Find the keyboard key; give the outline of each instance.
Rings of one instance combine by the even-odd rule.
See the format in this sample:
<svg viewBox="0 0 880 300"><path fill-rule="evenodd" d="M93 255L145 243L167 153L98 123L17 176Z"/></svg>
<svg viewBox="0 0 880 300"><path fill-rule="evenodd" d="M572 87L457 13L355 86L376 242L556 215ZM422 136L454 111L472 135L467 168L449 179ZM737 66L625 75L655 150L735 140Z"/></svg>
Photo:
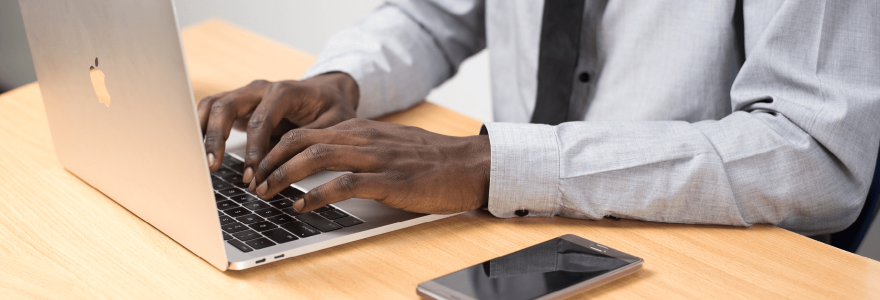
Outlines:
<svg viewBox="0 0 880 300"><path fill-rule="evenodd" d="M274 201L286 199L283 195L279 194L277 194L271 198L267 200L265 200L269 202Z"/></svg>
<svg viewBox="0 0 880 300"><path fill-rule="evenodd" d="M221 225L229 224L235 222L235 219L224 214L223 216L220 216L220 221Z"/></svg>
<svg viewBox="0 0 880 300"><path fill-rule="evenodd" d="M280 214L282 215L278 215L271 217L267 218L267 220L272 222L276 224L282 224L291 222L295 221L293 217L290 216L285 214Z"/></svg>
<svg viewBox="0 0 880 300"><path fill-rule="evenodd" d="M333 220L348 216L348 215L340 211L336 210L331 210L333 211L328 211L320 213L320 215L328 219Z"/></svg>
<svg viewBox="0 0 880 300"><path fill-rule="evenodd" d="M246 203L242 204L242 206L249 209L253 211L267 208L271 207L266 203L261 201L253 201Z"/></svg>
<svg viewBox="0 0 880 300"><path fill-rule="evenodd" d="M238 203L244 203L258 200L260 199L252 195L247 194L244 194L229 198Z"/></svg>
<svg viewBox="0 0 880 300"><path fill-rule="evenodd" d="M237 174L231 174L233 175L229 175L221 177L224 181L231 183L236 182L241 182L242 180L242 176Z"/></svg>
<svg viewBox="0 0 880 300"><path fill-rule="evenodd" d="M247 190L248 186L250 185L241 181L234 181L236 182L231 182L232 185L239 188L246 190Z"/></svg>
<svg viewBox="0 0 880 300"><path fill-rule="evenodd" d="M297 189L292 187L288 187L281 191L280 194L284 195L286 197L291 199L295 199L305 194L301 191Z"/></svg>
<svg viewBox="0 0 880 300"><path fill-rule="evenodd" d="M296 218L314 227L323 232L327 232L343 228L342 226L313 213L298 215Z"/></svg>
<svg viewBox="0 0 880 300"><path fill-rule="evenodd" d="M218 189L217 191L221 194L227 197L233 198L233 197L245 194L246 193L242 190L237 188L228 188L224 189Z"/></svg>
<svg viewBox="0 0 880 300"><path fill-rule="evenodd" d="M304 223L300 222L294 222L285 224L279 226L297 235L298 236L303 238L320 234L319 231Z"/></svg>
<svg viewBox="0 0 880 300"><path fill-rule="evenodd" d="M234 157L227 153L224 153L223 158L223 164L225 165L228 163L241 162L240 160Z"/></svg>
<svg viewBox="0 0 880 300"><path fill-rule="evenodd" d="M328 205L323 207L322 207L318 209L314 210L317 213L321 213L323 212L335 210L335 207Z"/></svg>
<svg viewBox="0 0 880 300"><path fill-rule="evenodd" d="M227 242L243 252L249 252L254 250L240 241L232 239L227 241Z"/></svg>
<svg viewBox="0 0 880 300"><path fill-rule="evenodd" d="M263 233L266 237L279 244L288 242L299 239L295 235L284 230L280 229L275 229L264 232Z"/></svg>
<svg viewBox="0 0 880 300"><path fill-rule="evenodd" d="M234 208L240 206L234 202L230 200L226 200L226 201L217 202L216 204L218 209L223 210Z"/></svg>
<svg viewBox="0 0 880 300"><path fill-rule="evenodd" d="M250 240L262 237L260 234L255 231L251 230L246 230L244 231L238 232L233 234L234 237L239 240L244 241Z"/></svg>
<svg viewBox="0 0 880 300"><path fill-rule="evenodd" d="M249 228L243 224L237 222L229 224L223 225L222 224L222 229L228 233L234 233L246 230Z"/></svg>
<svg viewBox="0 0 880 300"><path fill-rule="evenodd" d="M222 232L223 238L225 240L229 240L233 238L233 236L228 234L229 233Z"/></svg>
<svg viewBox="0 0 880 300"><path fill-rule="evenodd" d="M237 173L230 169L225 167L221 167L218 171L211 173L211 174L216 176L222 178L225 176L233 175L237 174Z"/></svg>
<svg viewBox="0 0 880 300"><path fill-rule="evenodd" d="M224 213L234 218L235 218L249 214L250 214L250 211L246 209L241 207L236 207L238 208L227 209L229 210L224 210Z"/></svg>
<svg viewBox="0 0 880 300"><path fill-rule="evenodd" d="M219 181L212 181L212 188L215 190L220 190L232 188L232 185L228 183L221 181L217 180Z"/></svg>
<svg viewBox="0 0 880 300"><path fill-rule="evenodd" d="M282 212L276 209L272 208L266 208L266 209L254 211L254 213L263 217L269 217L277 215L282 214Z"/></svg>
<svg viewBox="0 0 880 300"><path fill-rule="evenodd" d="M216 193L214 194L215 196L215 201L221 201L228 200L228 198L222 195Z"/></svg>
<svg viewBox="0 0 880 300"><path fill-rule="evenodd" d="M243 163L242 161L227 154L224 154L224 156L222 164L227 167L235 171L241 171L243 168Z"/></svg>
<svg viewBox="0 0 880 300"><path fill-rule="evenodd" d="M262 221L264 221L264 219L260 217L253 214L250 214L236 218L239 222L246 224L250 224Z"/></svg>
<svg viewBox="0 0 880 300"><path fill-rule="evenodd" d="M259 231L264 231L276 228L278 227L276 225L266 221L261 221L263 222L259 222L248 225L249 226L253 229Z"/></svg>
<svg viewBox="0 0 880 300"><path fill-rule="evenodd" d="M363 223L364 222L360 220L350 216L346 217L345 217L334 220L337 223L342 225L346 227L349 227Z"/></svg>
<svg viewBox="0 0 880 300"><path fill-rule="evenodd" d="M275 245L275 243L265 238L260 238L244 242L255 249L260 249Z"/></svg>
<svg viewBox="0 0 880 300"><path fill-rule="evenodd" d="M287 199L271 202L269 204L279 209L287 208L291 208L293 205L293 200Z"/></svg>
<svg viewBox="0 0 880 300"><path fill-rule="evenodd" d="M282 209L282 213L283 212L292 216L296 216L301 214L297 212L292 208L284 208L286 209Z"/></svg>
<svg viewBox="0 0 880 300"><path fill-rule="evenodd" d="M227 165L226 166L226 162L224 160L224 165L234 171L243 173L244 168L244 164L239 162L233 162Z"/></svg>

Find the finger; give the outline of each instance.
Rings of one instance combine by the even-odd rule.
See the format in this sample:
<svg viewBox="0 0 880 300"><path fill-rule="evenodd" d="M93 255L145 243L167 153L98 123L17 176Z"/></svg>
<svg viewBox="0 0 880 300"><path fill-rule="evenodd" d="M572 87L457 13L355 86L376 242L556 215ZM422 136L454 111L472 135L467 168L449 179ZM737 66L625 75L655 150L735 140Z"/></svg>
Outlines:
<svg viewBox="0 0 880 300"><path fill-rule="evenodd" d="M306 213L324 206L353 198L376 199L385 199L387 196L387 186L382 175L373 173L359 174L349 173L336 178L320 186L314 188L300 198L294 201L294 209L300 213Z"/></svg>
<svg viewBox="0 0 880 300"><path fill-rule="evenodd" d="M319 144L348 145L361 145L367 143L363 139L345 134L338 131L325 129L294 129L286 133L281 139L276 146L273 147L257 166L252 182L262 183L270 173L280 166L293 158L293 157L312 145ZM252 193L256 190L251 189Z"/></svg>
<svg viewBox="0 0 880 300"><path fill-rule="evenodd" d="M364 119L355 118L351 118L332 126L332 129L341 130L349 130L358 128L369 127L374 127L382 124L385 122L381 122Z"/></svg>
<svg viewBox="0 0 880 300"><path fill-rule="evenodd" d="M201 131L203 135L207 133L206 132L210 111L210 106L217 100L227 95L229 92L220 93L208 96L199 101L197 108L197 112L199 116L200 124Z"/></svg>
<svg viewBox="0 0 880 300"><path fill-rule="evenodd" d="M322 170L337 171L349 171L357 173L373 172L380 167L381 163L377 156L370 154L368 148L345 145L317 144L308 148L273 171L264 181L260 183L256 190L257 195L265 199L270 198L291 184L297 182Z"/></svg>
<svg viewBox="0 0 880 300"><path fill-rule="evenodd" d="M208 159L209 167L212 172L220 168L225 150L225 143L229 135L235 119L242 115L247 114L256 105L256 101L246 101L251 99L241 99L248 96L235 93L230 93L215 101L211 105L205 137L205 149Z"/></svg>
<svg viewBox="0 0 880 300"><path fill-rule="evenodd" d="M324 129L335 125L347 120L347 119L341 116L339 112L333 111L328 111L320 116L310 123L300 127L300 128L305 129Z"/></svg>
<svg viewBox="0 0 880 300"><path fill-rule="evenodd" d="M274 128L279 124L287 110L281 98L281 94L277 92L275 88L268 88L261 102L256 108L247 124L247 140L243 174L242 178L243 182L248 183L252 181L256 167L264 158L270 148L270 141Z"/></svg>

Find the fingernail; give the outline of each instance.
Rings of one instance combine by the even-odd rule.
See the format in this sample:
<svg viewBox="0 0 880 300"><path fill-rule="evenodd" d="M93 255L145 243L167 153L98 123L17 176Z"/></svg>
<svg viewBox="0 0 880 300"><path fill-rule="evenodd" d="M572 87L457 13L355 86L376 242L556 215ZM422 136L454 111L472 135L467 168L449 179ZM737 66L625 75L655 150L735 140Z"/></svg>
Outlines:
<svg viewBox="0 0 880 300"><path fill-rule="evenodd" d="M304 207L305 203L303 198L300 198L294 201L293 207L296 212L300 212Z"/></svg>
<svg viewBox="0 0 880 300"><path fill-rule="evenodd" d="M260 184L256 191L258 195L263 196L264 194L267 190L268 189L267 182L262 182L264 183Z"/></svg>
<svg viewBox="0 0 880 300"><path fill-rule="evenodd" d="M243 175L242 181L245 183L250 183L252 180L253 175L253 171L251 167L247 167L244 172Z"/></svg>
<svg viewBox="0 0 880 300"><path fill-rule="evenodd" d="M215 157L213 153L209 153L207 157L208 161L209 167L213 166L213 165L215 162Z"/></svg>
<svg viewBox="0 0 880 300"><path fill-rule="evenodd" d="M249 185L248 189L251 193L255 192L256 185L256 181L254 181L252 180Z"/></svg>

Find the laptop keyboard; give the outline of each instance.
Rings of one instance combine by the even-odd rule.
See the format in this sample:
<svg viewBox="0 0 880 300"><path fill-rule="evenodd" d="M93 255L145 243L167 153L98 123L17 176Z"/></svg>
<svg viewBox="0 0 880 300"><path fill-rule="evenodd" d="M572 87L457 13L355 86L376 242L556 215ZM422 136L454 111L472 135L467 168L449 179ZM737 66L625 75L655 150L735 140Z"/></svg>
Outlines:
<svg viewBox="0 0 880 300"><path fill-rule="evenodd" d="M224 155L222 167L211 175L224 240L243 252L247 252L318 235L322 233L362 224L363 221L342 211L331 205L325 206L309 213L299 214L293 210L293 201L304 193L290 186L269 200L262 200L249 192L246 185L242 181L243 162L229 155Z"/></svg>

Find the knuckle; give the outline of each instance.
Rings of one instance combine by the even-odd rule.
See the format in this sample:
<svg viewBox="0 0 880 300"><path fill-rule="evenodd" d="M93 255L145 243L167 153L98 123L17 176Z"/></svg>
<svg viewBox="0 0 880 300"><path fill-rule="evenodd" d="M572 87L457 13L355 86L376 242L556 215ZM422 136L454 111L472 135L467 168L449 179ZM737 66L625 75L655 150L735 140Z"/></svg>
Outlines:
<svg viewBox="0 0 880 300"><path fill-rule="evenodd" d="M259 146L254 145L249 147L246 151L246 157L250 159L257 160L258 160L260 156L261 156L263 151L262 150Z"/></svg>
<svg viewBox="0 0 880 300"><path fill-rule="evenodd" d="M222 140L221 137L215 134L210 134L205 137L205 144L211 146Z"/></svg>
<svg viewBox="0 0 880 300"><path fill-rule="evenodd" d="M379 136L381 132L377 129L372 127L360 127L357 131L357 135L367 139L373 139Z"/></svg>
<svg viewBox="0 0 880 300"><path fill-rule="evenodd" d="M201 107L209 107L208 105L213 103L211 103L215 98L215 96L211 95L212 96L207 96L201 99L199 102L198 106Z"/></svg>
<svg viewBox="0 0 880 300"><path fill-rule="evenodd" d="M319 186L314 188L306 194L310 199L305 203L310 204L312 204L310 206L318 204L320 204L320 206L323 206L323 200L325 192L323 186Z"/></svg>
<svg viewBox="0 0 880 300"><path fill-rule="evenodd" d="M307 158L311 160L321 160L327 158L335 152L335 148L329 145L325 144L317 144L308 148L306 151Z"/></svg>
<svg viewBox="0 0 880 300"><path fill-rule="evenodd" d="M287 147L291 146L295 143L303 138L304 138L304 134L303 130L301 130L293 129L284 134L280 142L283 146Z"/></svg>
<svg viewBox="0 0 880 300"><path fill-rule="evenodd" d="M287 173L286 169L282 167L283 168L279 168L272 173L271 175L273 180L277 182L282 182L285 180Z"/></svg>
<svg viewBox="0 0 880 300"><path fill-rule="evenodd" d="M267 174L271 171L270 167L266 161L265 160L261 162L260 162L257 167L257 172L258 170L259 174Z"/></svg>
<svg viewBox="0 0 880 300"><path fill-rule="evenodd" d="M252 86L262 86L267 84L271 82L268 81L263 79L257 79L255 80L254 80L247 85Z"/></svg>
<svg viewBox="0 0 880 300"><path fill-rule="evenodd" d="M253 115L248 121L247 125L249 129L260 129L265 123L265 117L262 115Z"/></svg>
<svg viewBox="0 0 880 300"><path fill-rule="evenodd" d="M292 85L282 81L277 82L271 83L270 88L274 91L275 91L283 93L289 90L292 86Z"/></svg>
<svg viewBox="0 0 880 300"><path fill-rule="evenodd" d="M223 101L213 101L215 102L211 103L211 112L214 113L222 113L225 108L226 108L227 104L227 102Z"/></svg>
<svg viewBox="0 0 880 300"><path fill-rule="evenodd" d="M340 176L336 183L335 188L341 191L345 191L352 195L358 183L357 177L350 173Z"/></svg>

